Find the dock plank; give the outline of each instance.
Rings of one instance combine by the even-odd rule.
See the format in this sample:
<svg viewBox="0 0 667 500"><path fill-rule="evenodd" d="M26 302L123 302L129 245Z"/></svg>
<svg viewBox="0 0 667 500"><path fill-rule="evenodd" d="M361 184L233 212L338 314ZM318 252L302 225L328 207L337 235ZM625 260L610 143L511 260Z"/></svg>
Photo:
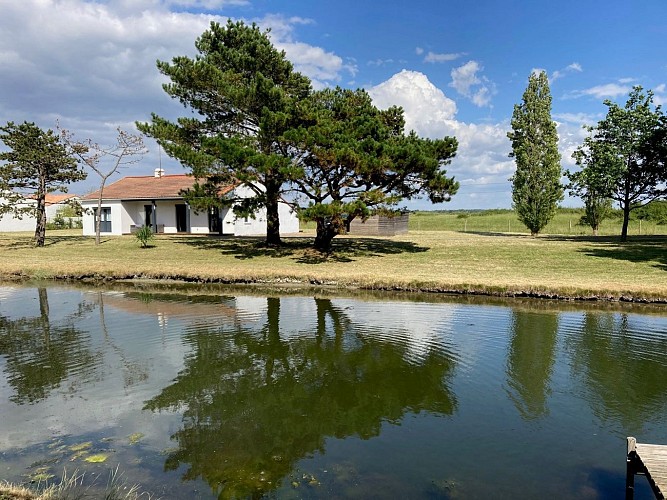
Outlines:
<svg viewBox="0 0 667 500"><path fill-rule="evenodd" d="M637 443L635 438L629 437L627 440L627 457L628 477L626 485L626 498L632 499L634 491L634 474L645 474L657 499L664 499L667 492L667 445L659 445L653 444Z"/></svg>

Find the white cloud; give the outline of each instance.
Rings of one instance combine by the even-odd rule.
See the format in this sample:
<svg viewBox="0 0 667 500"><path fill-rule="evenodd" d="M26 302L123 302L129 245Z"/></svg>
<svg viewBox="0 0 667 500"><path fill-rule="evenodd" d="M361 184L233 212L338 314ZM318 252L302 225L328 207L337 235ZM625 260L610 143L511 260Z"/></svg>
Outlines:
<svg viewBox="0 0 667 500"><path fill-rule="evenodd" d="M420 47L416 47L415 52L418 55L422 55L424 53L424 49Z"/></svg>
<svg viewBox="0 0 667 500"><path fill-rule="evenodd" d="M250 4L249 0L166 0L165 3L167 5L185 8L191 8L207 10L209 11L218 10L228 6L241 6Z"/></svg>
<svg viewBox="0 0 667 500"><path fill-rule="evenodd" d="M247 2L236 0L117 0L106 2L92 2L84 0L24 0L12 2L0 0L0 69L3 97L0 101L0 123L32 121L45 128L53 128L57 120L79 138L90 138L101 144L111 144L115 141L117 125L132 131L136 120L149 120L151 111L172 119L186 113L178 102L170 99L160 86L166 81L155 66L156 59L169 61L175 56L196 54L194 42L209 26L211 21L227 23L227 16L169 10L178 7L210 11ZM277 47L284 50L297 69L313 79L316 87L329 85L356 73L356 64L322 48L294 41L294 27L313 23L311 19L273 15L254 20L264 29L271 28L271 39ZM156 144L150 139L146 141L152 151L142 164L127 170L122 175L142 173L141 168L151 170L158 160ZM162 155L167 170L181 172L183 167Z"/></svg>
<svg viewBox="0 0 667 500"><path fill-rule="evenodd" d="M584 96L591 96L598 99L615 98L628 93L632 90L632 87L621 83L607 83L609 84L600 85L571 93L570 96L576 98Z"/></svg>
<svg viewBox="0 0 667 500"><path fill-rule="evenodd" d="M377 106L383 109L395 105L402 106L405 112L406 128L411 129L424 136L434 137L445 134L444 124L453 119L457 111L456 103L450 99L439 89L433 85L423 73L413 71L403 70L386 81L367 90Z"/></svg>
<svg viewBox="0 0 667 500"><path fill-rule="evenodd" d="M553 72L550 78L550 81L553 82L556 80L574 72L584 72L582 67L578 62L573 62L561 70L557 70Z"/></svg>
<svg viewBox="0 0 667 500"><path fill-rule="evenodd" d="M496 92L495 84L483 76L477 76L483 71L483 67L477 61L471 60L459 67L452 69L451 73L452 81L450 84L458 93L470 99L476 105L480 107L488 106Z"/></svg>
<svg viewBox="0 0 667 500"><path fill-rule="evenodd" d="M424 58L424 62L433 63L439 63L451 61L455 60L459 58L465 54L459 53L436 53L429 51Z"/></svg>
<svg viewBox="0 0 667 500"><path fill-rule="evenodd" d="M397 105L403 107L407 130L415 130L421 137L440 138L444 136L455 136L459 144L457 155L448 169L448 173L467 181L447 207L452 208L489 206L493 207L508 206L509 183L505 183L514 170L514 163L508 156L510 145L506 135L509 126L507 122L496 124L468 124L456 120L457 107L454 101L448 97L423 74L419 72L403 70L386 81L368 90L376 106L384 109L392 105ZM480 193L480 185L494 184L492 193Z"/></svg>

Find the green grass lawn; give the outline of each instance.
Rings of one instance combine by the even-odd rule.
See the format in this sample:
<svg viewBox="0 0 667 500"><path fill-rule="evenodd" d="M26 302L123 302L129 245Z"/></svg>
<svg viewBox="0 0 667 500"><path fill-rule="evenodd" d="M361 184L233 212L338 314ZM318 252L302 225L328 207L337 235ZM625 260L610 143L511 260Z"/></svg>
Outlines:
<svg viewBox="0 0 667 500"><path fill-rule="evenodd" d="M470 232L515 233L530 234L529 230L520 222L513 211L494 210L477 212L417 212L410 214L409 230L440 231L444 230ZM577 225L584 210L565 209L559 211L542 232L543 234L574 235L592 235L592 229L588 226ZM640 236L667 235L667 225L660 225L651 221L631 220L628 229L628 234ZM615 217L606 220L601 224L599 232L600 236L609 236L620 235L622 222L621 217Z"/></svg>
<svg viewBox="0 0 667 500"><path fill-rule="evenodd" d="M298 237L286 238L284 247L270 248L265 246L262 238L237 238L198 236L157 235L151 248L142 249L135 236L105 237L102 244L96 247L93 238L83 237L72 231L49 231L45 248L34 248L29 234L0 234L0 277L9 278L171 278L195 281L282 283L288 282L326 284L347 287L498 294L523 294L543 296L651 299L667 300L667 236L632 236L628 243L620 244L617 237L597 237L570 235L544 235L534 238L522 233L502 234L500 230L485 231L434 230L442 216L415 214L410 223L428 225L429 229L411 230L408 234L387 238L338 236L334 241L333 253L326 255L311 250L314 233L308 228Z"/></svg>

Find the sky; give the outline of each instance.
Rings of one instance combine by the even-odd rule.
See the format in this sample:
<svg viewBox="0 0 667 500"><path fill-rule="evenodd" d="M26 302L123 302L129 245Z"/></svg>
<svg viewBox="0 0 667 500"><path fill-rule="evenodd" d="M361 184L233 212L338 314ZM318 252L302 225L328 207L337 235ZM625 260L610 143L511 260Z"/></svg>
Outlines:
<svg viewBox="0 0 667 500"><path fill-rule="evenodd" d="M241 20L270 30L272 44L284 51L297 70L311 78L314 88L337 87L366 89L380 109L397 104L404 108L407 127L424 137L456 136L460 148L446 171L460 182L459 192L448 203L433 205L423 199L403 204L412 209L459 209L510 208L513 166L507 137L514 105L520 102L531 72L542 70L548 74L553 99L552 116L558 127L563 169L575 169L571 155L587 135L583 125L594 125L606 115L605 99L624 104L633 85L654 91L656 105L667 102L667 1L663 0L504 0L326 1L290 0L0 0L0 123L31 121L45 129L60 126L73 132L75 139L90 139L102 145L113 145L117 128L136 133L135 121L148 121L153 112L173 120L190 112L161 89L166 80L156 69L156 61L197 54L193 43L214 21ZM123 175L150 175L160 164L167 174L188 172L185 168L162 153L151 138L144 139L149 151L140 163L123 169L113 180ZM69 189L80 195L98 188L99 179L92 173L87 180ZM581 200L567 197L563 205L582 206Z"/></svg>

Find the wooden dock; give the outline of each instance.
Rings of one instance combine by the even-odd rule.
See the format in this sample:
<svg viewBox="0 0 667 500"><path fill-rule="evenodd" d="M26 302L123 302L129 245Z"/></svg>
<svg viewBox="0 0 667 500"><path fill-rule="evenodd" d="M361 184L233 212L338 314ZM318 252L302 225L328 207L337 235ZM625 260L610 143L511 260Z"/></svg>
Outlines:
<svg viewBox="0 0 667 500"><path fill-rule="evenodd" d="M626 481L626 500L632 500L634 497L634 478L636 474L645 475L657 499L665 499L665 494L667 491L667 445L658 445L637 443L635 437L627 437L627 455L626 462L627 466Z"/></svg>

